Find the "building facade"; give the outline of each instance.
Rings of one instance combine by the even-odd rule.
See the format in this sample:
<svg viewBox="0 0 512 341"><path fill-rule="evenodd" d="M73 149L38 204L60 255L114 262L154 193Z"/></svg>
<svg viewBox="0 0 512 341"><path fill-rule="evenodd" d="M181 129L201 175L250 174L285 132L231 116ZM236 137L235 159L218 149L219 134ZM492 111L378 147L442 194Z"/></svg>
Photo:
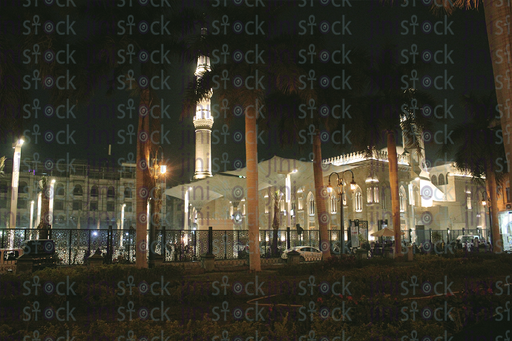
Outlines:
<svg viewBox="0 0 512 341"><path fill-rule="evenodd" d="M50 183L55 180L51 188L53 193L50 199L50 213L53 213L52 228L83 229L112 228L126 228L135 227L136 207L135 164L125 163L121 166L108 165L108 161L91 164L85 161L74 161L70 164L54 166L50 163L41 164L32 160L23 159L20 166L19 181L16 210L16 228L36 228L41 220L41 195L38 184L45 175ZM12 162L7 161L4 170L6 174L0 180L0 228L9 227L10 218L14 211L11 207L11 201L12 189L10 180L12 176ZM162 224L169 228L177 228L182 222L173 218L179 216L180 204L178 200L169 199L162 202ZM161 185L165 189L165 179ZM169 206L169 214L166 213Z"/></svg>

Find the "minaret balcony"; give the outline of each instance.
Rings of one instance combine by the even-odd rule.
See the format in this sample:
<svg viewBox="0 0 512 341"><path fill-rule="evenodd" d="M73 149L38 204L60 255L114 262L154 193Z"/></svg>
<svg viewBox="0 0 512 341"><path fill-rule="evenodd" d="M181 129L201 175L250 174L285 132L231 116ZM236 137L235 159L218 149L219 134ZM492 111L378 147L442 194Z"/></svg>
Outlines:
<svg viewBox="0 0 512 341"><path fill-rule="evenodd" d="M212 129L214 121L213 118L198 118L194 117L193 122L195 128L198 129Z"/></svg>

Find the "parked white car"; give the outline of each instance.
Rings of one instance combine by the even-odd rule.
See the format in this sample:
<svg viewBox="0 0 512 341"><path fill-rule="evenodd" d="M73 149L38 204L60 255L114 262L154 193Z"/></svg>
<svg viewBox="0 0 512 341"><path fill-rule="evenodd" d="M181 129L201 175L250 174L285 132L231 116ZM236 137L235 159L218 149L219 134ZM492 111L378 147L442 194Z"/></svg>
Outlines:
<svg viewBox="0 0 512 341"><path fill-rule="evenodd" d="M322 254L321 250L315 247L309 246L297 246L299 247L294 247L284 251L281 257L283 259L287 259L287 254L292 251L296 251L300 253L300 260L303 261L318 261L322 260Z"/></svg>
<svg viewBox="0 0 512 341"><path fill-rule="evenodd" d="M473 239L478 239L480 245L483 241L484 242L478 235L459 235L456 240L457 244L459 244L461 248L466 249L464 248L472 247L473 245Z"/></svg>

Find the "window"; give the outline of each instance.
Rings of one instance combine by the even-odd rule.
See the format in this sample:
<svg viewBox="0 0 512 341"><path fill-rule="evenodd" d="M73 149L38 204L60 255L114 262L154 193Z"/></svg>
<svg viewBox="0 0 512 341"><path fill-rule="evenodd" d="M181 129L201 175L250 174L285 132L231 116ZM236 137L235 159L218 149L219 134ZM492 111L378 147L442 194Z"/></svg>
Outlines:
<svg viewBox="0 0 512 341"><path fill-rule="evenodd" d="M126 202L125 211L126 212L132 212L132 204L133 203L129 202L127 204Z"/></svg>
<svg viewBox="0 0 512 341"><path fill-rule="evenodd" d="M56 191L56 195L63 196L65 195L65 191L64 186L63 184L59 184L57 187Z"/></svg>
<svg viewBox="0 0 512 341"><path fill-rule="evenodd" d="M6 181L1 181L0 184L0 193L6 193L8 192L8 188L7 183Z"/></svg>
<svg viewBox="0 0 512 341"><path fill-rule="evenodd" d="M399 193L399 198L400 212L405 212L406 208L406 193L403 187L401 187Z"/></svg>
<svg viewBox="0 0 512 341"><path fill-rule="evenodd" d="M82 201L76 200L74 201L73 202L73 210L76 211L81 210L82 208Z"/></svg>
<svg viewBox="0 0 512 341"><path fill-rule="evenodd" d="M17 209L26 209L27 207L27 203L26 199L18 199L17 204Z"/></svg>
<svg viewBox="0 0 512 341"><path fill-rule="evenodd" d="M98 203L96 202L91 202L90 205L90 211L97 211L98 209Z"/></svg>
<svg viewBox="0 0 512 341"><path fill-rule="evenodd" d="M22 193L29 193L29 188L27 184L27 182L23 181L22 180L19 184L18 192L19 194Z"/></svg>
<svg viewBox="0 0 512 341"><path fill-rule="evenodd" d="M299 189L297 192L297 196L298 210L301 211L304 209L303 206L303 189Z"/></svg>
<svg viewBox="0 0 512 341"><path fill-rule="evenodd" d="M355 196L355 211L358 212L362 212L362 194L360 189L359 187L356 191Z"/></svg>
<svg viewBox="0 0 512 341"><path fill-rule="evenodd" d="M265 201L264 199L265 207L265 213L267 213L268 214L270 209L269 208L270 205L269 196L267 193L264 197Z"/></svg>
<svg viewBox="0 0 512 341"><path fill-rule="evenodd" d="M468 210L472 210L472 205L471 198L472 200L471 194L472 193L468 192L466 194L466 205Z"/></svg>
<svg viewBox="0 0 512 341"><path fill-rule="evenodd" d="M126 198L132 198L132 191L130 187L125 187L124 192L125 199Z"/></svg>
<svg viewBox="0 0 512 341"><path fill-rule="evenodd" d="M91 187L90 193L91 197L97 197L98 195L98 187L95 185Z"/></svg>
<svg viewBox="0 0 512 341"><path fill-rule="evenodd" d="M77 196L81 196L83 195L82 186L80 185L75 185L73 192L73 195Z"/></svg>
<svg viewBox="0 0 512 341"><path fill-rule="evenodd" d="M440 174L438 178L438 182L439 186L444 185L445 185L445 180L443 174Z"/></svg>
<svg viewBox="0 0 512 341"><path fill-rule="evenodd" d="M371 186L367 188L367 203L370 204L379 203L379 193L378 186Z"/></svg>
<svg viewBox="0 0 512 341"><path fill-rule="evenodd" d="M435 186L439 185L438 184L436 175L433 175L431 179L431 183Z"/></svg>
<svg viewBox="0 0 512 341"><path fill-rule="evenodd" d="M107 211L112 212L115 210L115 204L112 200L111 202L107 202Z"/></svg>
<svg viewBox="0 0 512 341"><path fill-rule="evenodd" d="M54 210L64 210L64 201L62 200L55 200L54 203Z"/></svg>
<svg viewBox="0 0 512 341"><path fill-rule="evenodd" d="M315 203L313 195L310 192L309 205L309 215L314 215L315 213Z"/></svg>
<svg viewBox="0 0 512 341"><path fill-rule="evenodd" d="M338 201L335 195L333 195L330 197L331 213L337 213L337 209Z"/></svg>
<svg viewBox="0 0 512 341"><path fill-rule="evenodd" d="M388 198L387 194L389 187L383 187L382 191L381 192L381 199L382 209L386 210L389 209L389 205Z"/></svg>
<svg viewBox="0 0 512 341"><path fill-rule="evenodd" d="M114 198L115 194L115 190L113 186L110 186L108 189L107 193L107 197L110 198Z"/></svg>

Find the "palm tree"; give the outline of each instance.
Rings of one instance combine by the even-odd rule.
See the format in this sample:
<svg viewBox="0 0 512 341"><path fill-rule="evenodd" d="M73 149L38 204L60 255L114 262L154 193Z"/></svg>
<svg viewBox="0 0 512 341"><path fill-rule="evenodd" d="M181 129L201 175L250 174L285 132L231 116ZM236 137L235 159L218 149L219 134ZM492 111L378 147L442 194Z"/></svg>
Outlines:
<svg viewBox="0 0 512 341"><path fill-rule="evenodd" d="M240 104L244 108L245 120L245 136L247 183L246 203L248 208L247 217L249 231L250 271L261 271L259 244L258 183L257 130L257 121L260 109L263 114L267 111L265 106L267 95L276 92L286 94L295 93L306 99L311 98L309 91L300 90L300 70L293 60L299 51L294 43L298 37L288 34L266 35L252 35L250 40L243 34L232 34L228 37L220 34L199 37L191 42L191 54L197 56L204 55L212 57L211 51L216 50L221 51L227 47L236 47L242 54L234 54L232 58L221 58L210 70L206 70L197 77L188 87L183 112L184 116L191 115L200 101L209 97L212 90L219 101L227 99L230 106ZM236 18L242 22L249 22L257 16L260 21L274 22L277 15L286 7L282 5L274 8L270 12L267 8L257 7L246 10L236 7L223 7L217 18ZM254 51L257 45L259 51L263 51L261 59L256 58L252 64L242 62L244 56L249 57L248 51ZM234 24L233 30L239 28Z"/></svg>
<svg viewBox="0 0 512 341"><path fill-rule="evenodd" d="M43 176L39 183L39 190L42 194L41 219L37 228L40 232L39 233L39 239L49 239L49 234L50 224L49 207L50 199L53 194L51 191L51 187L46 176Z"/></svg>
<svg viewBox="0 0 512 341"><path fill-rule="evenodd" d="M359 116L350 123L353 133L354 145L359 148L364 148L370 153L379 143L386 142L389 165L389 176L391 195L392 220L395 236L395 245L401 245L398 166L398 157L396 147L396 139L402 132L405 140L409 142L409 147L415 149L418 155L423 155L421 133L429 124L425 116L416 109L426 104L433 105L434 101L429 95L415 89L402 90L400 82L401 76L409 74L411 69L421 69L422 65L400 64L393 58L397 55L395 46L386 46L381 50L379 58L371 64L368 74L368 83L367 96L361 99L361 103L366 103L365 109L359 112ZM397 256L401 257L403 253L397 252Z"/></svg>
<svg viewBox="0 0 512 341"><path fill-rule="evenodd" d="M147 220L154 216L153 212L159 209L159 205L152 205L152 211L148 218L147 211L148 196L154 193L155 181L150 174L150 154L157 150L160 139L160 114L158 90L167 89L155 89L150 81L154 76L165 78L171 75L170 60L177 55L183 57L184 45L182 35L187 33L194 25L197 17L193 9L180 9L179 1L173 0L170 7L136 6L111 7L97 0L93 7L89 4L80 4L77 8L78 13L87 13L87 18L95 29L86 37L71 44L78 52L75 57L77 62L73 65L60 65L56 63L41 63L40 68L42 75L61 75L67 67L72 67L76 79L75 83L89 85L65 90L52 89L52 102L59 104L69 98L86 103L98 88L107 85L107 95L112 95L118 88L131 91L130 95L140 99L138 121L136 159L137 163L136 176L137 195L136 202L136 213L137 217L136 228L137 243L136 254L137 268L148 267L146 259L147 251ZM159 28L167 30L160 35L149 33L149 25L143 27L143 22L162 22ZM113 30L103 26L111 21L118 18L119 23L125 23L124 33L119 33L119 27ZM162 51L159 63L150 62L150 51ZM44 49L61 44L69 43L62 40L48 42L40 48ZM124 87L118 84L124 80ZM92 45L93 51L88 50Z"/></svg>
<svg viewBox="0 0 512 341"><path fill-rule="evenodd" d="M321 62L322 55L318 54L313 60L303 66L303 71L314 69L316 74L345 74L346 78L351 80L349 87L341 89L329 87L323 89L319 87L310 89L309 97L305 98L295 94L284 96L280 93L272 94L269 99L277 109L266 116L265 123L270 130L278 126L279 132L279 141L282 146L298 146L302 150L299 140L301 131L315 131L312 142L313 156L313 166L315 189L315 207L318 220L320 235L320 247L323 253L322 258L325 260L331 257L330 247L325 247L329 242L329 215L326 202L327 196L327 189L324 185L323 179L321 139L320 129L326 129L332 133L338 128L343 130L343 125L349 118L321 112L319 107L326 108L333 108L337 106L354 107L350 114L355 114L358 108L355 104L355 97L364 89L365 75L363 71L367 66L368 60L366 51L358 48L351 48L351 65L328 65ZM305 115L295 109L301 106L308 107L314 107L313 111ZM315 48L321 51L325 43L321 38L315 37ZM346 145L342 142L341 149L347 149ZM302 46L308 46L307 42L302 42Z"/></svg>
<svg viewBox="0 0 512 341"><path fill-rule="evenodd" d="M452 1L438 0L434 0L431 6L431 10L435 13L440 13L444 12L450 15L457 9L477 9L482 1L483 5L487 31L487 35L494 77L497 101L500 113L501 127L512 127L512 116L510 113L511 109L512 89L510 85L510 77L512 77L512 72L510 63L503 60L510 54L511 41L509 25L511 12L511 6L510 1L496 0L456 0ZM512 139L508 137L503 139L504 148L505 148L507 164L510 165L512 161ZM512 184L512 172L509 168L509 176L510 184ZM509 129L505 129L505 134L509 135ZM393 0L383 0L387 1L393 2Z"/></svg>
<svg viewBox="0 0 512 341"><path fill-rule="evenodd" d="M504 149L501 143L501 127L498 120L495 115L496 101L496 94L493 90L488 96L477 96L473 94L465 95L462 102L467 114L467 122L457 125L452 133L454 145L444 145L442 152L446 152L456 145L458 146L455 152L455 166L460 170L471 174L477 183L482 183L484 176L486 180L487 194L490 198L491 213L492 219L492 237L493 251L501 254L503 245L499 231L499 226L497 200L497 179L501 178L502 173L499 173L495 166L498 158L504 159L505 156Z"/></svg>

